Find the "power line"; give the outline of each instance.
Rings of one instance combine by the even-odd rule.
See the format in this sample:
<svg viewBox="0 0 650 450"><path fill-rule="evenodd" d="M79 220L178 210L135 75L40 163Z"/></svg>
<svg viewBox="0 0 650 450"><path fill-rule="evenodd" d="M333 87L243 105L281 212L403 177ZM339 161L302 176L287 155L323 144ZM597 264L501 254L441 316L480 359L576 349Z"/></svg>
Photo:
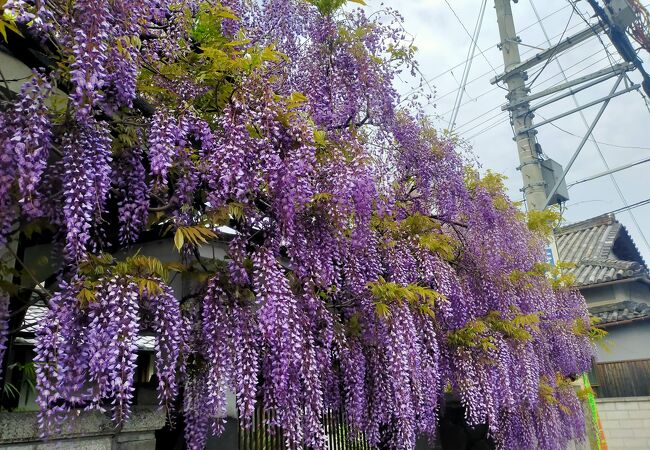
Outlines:
<svg viewBox="0 0 650 450"><path fill-rule="evenodd" d="M595 29L594 25L589 22L585 17L583 12L578 8L573 0L567 0L568 3L572 8L584 22L588 26L593 30L598 40L603 47L608 57L611 66L615 65L612 60L613 56L609 51L609 45L606 45L602 39L600 34Z"/></svg>
<svg viewBox="0 0 650 450"><path fill-rule="evenodd" d="M601 141L597 141L593 139L589 139L587 141L596 143L600 145L623 149L644 150L650 150L650 147L634 146L628 146L616 144L609 143ZM577 138L582 138L582 136L565 129L553 123L549 124L558 130ZM548 120L540 114L537 114L544 120Z"/></svg>
<svg viewBox="0 0 650 450"><path fill-rule="evenodd" d="M478 95L473 97L473 99L468 101L461 105L461 107L466 105L480 98L501 88L502 87L498 86L489 89ZM574 51L580 47L587 44L589 42L584 40L582 43L576 45L567 51L566 50L565 55L570 53ZM450 91L436 98L437 101L439 101L454 93L458 91L458 88ZM476 78L467 83L470 84L475 81L490 73L489 71ZM540 84L544 84L544 83L558 75L556 74L551 77L547 78L540 82ZM448 110L441 114L443 117L453 111L453 108ZM598 53L595 53L591 55L592 57Z"/></svg>
<svg viewBox="0 0 650 450"><path fill-rule="evenodd" d="M405 94L404 97L407 98L411 95L423 89L426 85L462 66L467 63L467 59L458 63L452 67L430 78L423 81L423 84ZM491 69L467 83L470 84L493 72L497 74L495 69L488 60L488 64L490 65ZM568 4L548 14L541 19L543 21L564 10L570 6ZM520 30L521 33L537 25L537 22L533 22ZM531 48L521 54L522 56L532 52L536 47L534 46L530 46ZM455 89L442 96L444 97L458 91ZM575 24L569 28L570 30L575 28L580 24ZM480 55L486 58L485 54L481 50ZM458 21L462 23L456 13L455 15ZM560 34L553 36L554 39ZM449 4L447 5L455 12ZM478 55L474 55L475 59Z"/></svg>
<svg viewBox="0 0 650 450"><path fill-rule="evenodd" d="M501 106L499 105L488 110L468 121L460 125L456 129L457 133L463 128L481 118L486 116L493 111L498 110L498 113L478 124L477 126L480 126L498 116L506 113L501 110ZM571 65L566 69L570 69L578 66L601 52L601 50L599 50L594 53ZM558 73L547 78L541 81L538 86L544 85L553 79L561 75ZM592 64L572 73L572 77L591 68L593 64ZM604 57L594 62L598 63L607 58ZM507 116L504 120L507 120Z"/></svg>
<svg viewBox="0 0 650 450"><path fill-rule="evenodd" d="M453 130L458 113L461 106L463 96L471 67L474 57L475 51L478 46L477 42L479 37L484 18L487 0L483 0L477 21L474 29L474 33L471 38L472 42L468 50L468 58L463 73L461 85L455 100L453 112L449 122L448 129Z"/></svg>
<svg viewBox="0 0 650 450"><path fill-rule="evenodd" d="M650 162L650 158L645 158L645 159L626 164L615 168L609 171L604 172L590 176L586 178L573 182L567 185L568 189L576 185L591 181L596 179L610 174L616 172L628 169L645 163Z"/></svg>
<svg viewBox="0 0 650 450"><path fill-rule="evenodd" d="M479 47L477 43L469 32L467 28L462 21L454 9L451 5L448 0L444 0L444 1L451 11L465 32L470 38L474 44L478 49L480 53L483 57L492 70L496 73L496 69L492 65L491 63L485 55L484 51ZM482 13L480 16L479 22L482 23ZM484 5L483 10L484 12Z"/></svg>
<svg viewBox="0 0 650 450"><path fill-rule="evenodd" d="M605 214L615 214L626 211L629 212L633 209L650 204L650 198L644 200L610 211Z"/></svg>
<svg viewBox="0 0 650 450"><path fill-rule="evenodd" d="M637 231L646 245L646 248L650 250L650 244L639 224L635 215L629 209L628 211L629 215ZM609 176L619 197L625 206L629 205L616 179L611 172ZM594 145L598 153L601 160L607 171L610 171L610 168L599 145L595 139L595 137L592 132L591 137L595 140ZM600 42L609 58L610 66L613 67L612 57L607 46L605 44L597 32L598 41ZM592 26L586 19L576 6L574 2L570 0L567 0L572 7L577 12L584 22ZM581 117L586 126L587 122L584 113L580 111ZM574 100L577 105L577 101L574 95Z"/></svg>
<svg viewBox="0 0 650 450"><path fill-rule="evenodd" d="M543 72L553 59L554 60L557 55L557 51L559 48L556 44L555 49L556 49L545 62L541 69L537 73L533 79L528 85L528 88L531 88L535 82ZM571 14L558 41L558 45L563 40L567 30L570 24L574 14L574 11L572 10ZM539 24L542 28L544 30L544 34L549 46L552 45L538 14L536 8L533 7L534 11ZM531 0L531 5L533 1Z"/></svg>
<svg viewBox="0 0 650 450"><path fill-rule="evenodd" d="M475 126L474 128L479 127L493 119L498 117L500 118L496 122L492 123L466 139L470 140L490 130L495 126L506 122L510 119L502 110L496 114ZM593 66L588 66L573 73L572 72L572 76L576 75L583 72L592 67ZM560 75L556 74L546 79L539 83L539 87L544 84L551 79ZM585 61L591 57L595 55L594 53L588 57L569 67L570 68L574 67L579 64ZM596 63L600 62L606 59L606 56L594 62ZM493 108L487 112L493 111L499 108ZM457 133L461 135L466 134L469 132L464 132L462 133ZM468 124L465 122L459 129ZM554 86L558 84L557 82ZM506 115L503 117L501 116Z"/></svg>
<svg viewBox="0 0 650 450"><path fill-rule="evenodd" d="M431 78L425 81L425 85L451 72L455 69L460 67L468 61L465 60ZM493 72L493 70L491 69L474 78L468 82L468 85L473 83L479 80ZM422 86L418 86L405 94L405 98L407 98L411 95L425 88ZM439 100L457 92L458 88L457 88L447 92L436 99ZM528 49L522 53L522 56L533 52L535 49ZM570 27L569 30L576 28L580 25L579 23ZM569 7L567 4L565 7L555 11L558 12ZM537 24L536 22L523 29L527 29ZM500 85L491 89L491 91L499 89ZM559 33L552 38L558 37L562 33ZM565 53L575 50L573 48ZM582 43L574 47L577 47L584 44ZM553 14L549 14L547 18ZM539 45L543 45L542 41ZM476 59L477 55L474 56Z"/></svg>
<svg viewBox="0 0 650 450"><path fill-rule="evenodd" d="M579 110L579 115L591 138L594 146L605 168L609 173L609 177L620 199L623 203L625 207L628 207L628 202L621 188L612 172L610 167L593 133L593 126L590 127L586 118L583 110ZM630 217L634 225L649 251L650 245L634 214L628 209ZM530 0L532 8L545 37L549 45L551 44L548 34L544 25L539 19L540 17L536 7L535 8L534 0ZM593 29L593 27L584 17L573 2L567 0L572 7L572 11L571 18L575 12L582 18L585 23ZM612 58L607 47L601 39L599 33L593 30L605 51L608 57L610 65L613 68ZM555 61L565 81L568 82L568 78L559 60ZM571 95L576 107L581 107L574 93ZM537 76L531 84L537 79ZM579 152L580 148L576 151Z"/></svg>

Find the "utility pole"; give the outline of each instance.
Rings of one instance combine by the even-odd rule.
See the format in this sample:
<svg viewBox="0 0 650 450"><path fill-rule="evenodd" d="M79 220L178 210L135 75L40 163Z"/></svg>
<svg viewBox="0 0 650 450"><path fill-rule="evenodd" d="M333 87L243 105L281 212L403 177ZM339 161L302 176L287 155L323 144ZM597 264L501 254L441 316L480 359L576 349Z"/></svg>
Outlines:
<svg viewBox="0 0 650 450"><path fill-rule="evenodd" d="M521 62L518 42L511 7L510 0L495 0L495 5L501 42L500 47L502 51L505 71L508 75L504 80L509 90L507 98L511 107L511 119L515 134L520 164L519 169L522 175L523 183L523 192L525 196L527 206L529 210L543 210L546 203L546 192L541 163L541 157L537 144L535 136L537 132L533 127L533 114L527 101L528 91L525 84L527 77L525 70L514 70Z"/></svg>
<svg viewBox="0 0 650 450"><path fill-rule="evenodd" d="M516 34L510 1L517 4L517 0L494 0L501 42L498 47L502 50L505 71L491 80L492 85L504 81L508 89L508 103L501 109L510 111L520 163L519 169L522 174L524 193L528 210L543 210L548 206L568 200L565 177L594 129L611 99L641 88L639 84L626 84L624 88L618 89L622 81L627 80L627 72L638 70L644 78L643 85L650 96L650 76L644 69L641 62L624 33L635 18L635 14L627 0L609 0L607 9L601 8L596 0L588 0L600 19L598 24L592 25L538 53L525 61L521 61L519 50L520 39ZM603 32L607 34L627 62L618 64L560 84L530 95L530 87L526 86L527 70L543 63L542 71L551 59L555 58L561 53ZM599 104L601 108L589 127L587 133L571 157L565 170L553 160L544 157L536 138L538 128L567 116ZM552 104L562 99L611 79L616 78L613 88L608 95L533 125L534 111ZM530 102L551 97L532 106Z"/></svg>

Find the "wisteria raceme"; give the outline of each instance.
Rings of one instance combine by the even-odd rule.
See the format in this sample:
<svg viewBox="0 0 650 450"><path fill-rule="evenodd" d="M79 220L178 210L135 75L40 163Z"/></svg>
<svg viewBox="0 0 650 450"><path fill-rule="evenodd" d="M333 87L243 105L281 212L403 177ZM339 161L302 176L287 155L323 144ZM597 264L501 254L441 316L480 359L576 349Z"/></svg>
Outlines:
<svg viewBox="0 0 650 450"><path fill-rule="evenodd" d="M194 450L205 448L206 439L211 434L210 417L206 412L210 409L207 403L209 400L207 381L204 374L189 375L184 384L183 407L183 411L186 422L184 433L185 441L189 449Z"/></svg>
<svg viewBox="0 0 650 450"><path fill-rule="evenodd" d="M7 347L7 343L9 330L9 296L3 293L0 293L0 361L3 360L5 352ZM0 378L0 382L3 380Z"/></svg>
<svg viewBox="0 0 650 450"><path fill-rule="evenodd" d="M229 300L223 290L212 282L209 287L204 300L202 318L202 335L205 347L205 357L209 367L204 381L206 385L205 392L206 398L205 403L206 409L204 413L210 420L212 433L220 433L223 429L226 415L227 389L232 378L233 352L232 342L234 338L233 329L231 322L232 318L228 314L229 309L227 304ZM207 435L202 438L203 443Z"/></svg>
<svg viewBox="0 0 650 450"><path fill-rule="evenodd" d="M103 211L110 186L111 159L110 142L110 133L105 123L92 120L88 120L77 129L72 130L64 135L62 149L63 153L63 162L65 173L63 177L65 205L63 213L65 217L67 238L66 247L67 257L74 261L83 258L91 238L91 227Z"/></svg>
<svg viewBox="0 0 650 450"><path fill-rule="evenodd" d="M121 157L116 159L116 163L113 172L113 182L118 191L118 201L120 229L119 238L122 243L131 243L136 241L147 220L150 201L145 169L143 165L143 151L139 146L134 148L126 149Z"/></svg>
<svg viewBox="0 0 650 450"><path fill-rule="evenodd" d="M42 213L40 196L37 189L44 173L51 143L50 123L45 102L52 88L44 77L35 71L32 78L23 85L15 104L0 115L0 124L2 128L0 143L0 157L2 164L0 170L0 180L3 184L0 188L0 205L3 211L0 217L0 243L4 243L7 235L11 230L12 222L18 215L19 209L28 217L37 217ZM12 187L17 184L17 200L11 193Z"/></svg>
<svg viewBox="0 0 650 450"><path fill-rule="evenodd" d="M0 114L0 140L1 138L0 150L0 245L6 245L10 233L13 227L13 223L19 215L18 207L12 195L12 187L14 184L16 176L16 157L12 147L9 145L12 135L11 116L4 112Z"/></svg>
<svg viewBox="0 0 650 450"><path fill-rule="evenodd" d="M13 147L16 157L18 184L21 205L26 214L34 216L39 215L38 200L34 197L38 195L36 191L45 170L51 144L51 126L47 108L45 102L51 90L51 86L46 79L36 72L31 80L23 85L20 95L21 99L14 109L13 134L9 144Z"/></svg>
<svg viewBox="0 0 650 450"><path fill-rule="evenodd" d="M151 325L156 334L155 344L156 358L156 371L158 378L157 392L160 403L169 411L173 410L173 403L178 394L178 371L183 372L186 362L183 354L185 337L187 333L184 329L187 325L182 316L179 303L171 287L162 282L159 292L147 292L147 306L152 316L152 321Z"/></svg>
<svg viewBox="0 0 650 450"><path fill-rule="evenodd" d="M52 13L46 6L44 0L35 0L31 1L21 0L7 0L3 6L6 15L15 19L19 23L28 25L30 29L38 33L43 41L47 33L53 31L54 27L54 19Z"/></svg>
<svg viewBox="0 0 650 450"><path fill-rule="evenodd" d="M108 45L110 25L109 20L110 11L108 1L90 2L82 0L77 0L74 4L74 28L72 40L72 52L75 60L71 65L71 78L74 85L74 90L71 97L77 109L77 115L81 121L90 116L93 107L105 98L101 90L105 86L107 75L106 64L108 56Z"/></svg>
<svg viewBox="0 0 650 450"><path fill-rule="evenodd" d="M241 426L251 426L256 407L268 412L269 426L281 428L287 445L327 449L324 413L341 413L350 427L347 433L376 447L412 449L420 436L434 437L448 395L461 400L468 424L485 424L498 448L559 449L585 433L581 404L569 381L588 369L593 351L584 299L566 286L552 286L542 268L543 240L528 229L519 210L506 197L498 175L479 176L469 156L453 140L438 133L415 102L402 103L393 82L399 74L417 68L399 13L389 8L368 16L362 9L335 8L341 2L286 0L204 2L200 0L75 0L70 9L52 8L49 2L12 0L3 6L32 32L53 42L62 54L50 56L61 64L46 76L36 73L0 115L0 242L35 218L48 221L66 257L56 271L58 287L48 302L48 313L37 334L36 357L39 422L43 433L53 435L82 409L110 409L117 425L128 420L132 405L137 334L154 331L159 402L169 411L183 394L184 435L189 448L203 448L209 436L223 430L229 394L233 392ZM170 265L146 255L142 240L175 230L180 260ZM66 112L49 104L52 86L70 86ZM0 357L4 347L8 298L0 296ZM172 270L191 291L177 297L166 276ZM226 261L212 261L198 245L214 237L213 255L226 254Z"/></svg>
<svg viewBox="0 0 650 450"><path fill-rule="evenodd" d="M85 338L85 324L84 315L78 303L76 296L80 290L74 285L80 280L76 279L71 284L63 283L59 286L59 291L50 298L48 311L36 332L35 361L36 378L39 388L36 401L40 408L38 419L42 434L45 436L57 433L61 430L64 423L71 424L72 410L85 406L90 396L86 382L86 376L89 362L87 356L87 342Z"/></svg>
<svg viewBox="0 0 650 450"><path fill-rule="evenodd" d="M176 141L177 137L181 137L177 122L171 113L160 111L152 119L152 125L149 140L149 158L151 166L151 172L161 180L164 186L166 183L166 179L168 171L172 164L172 160L176 153L177 149Z"/></svg>
<svg viewBox="0 0 650 450"><path fill-rule="evenodd" d="M88 341L89 377L93 386L93 402L100 406L105 399L110 399L114 422L119 425L129 418L134 391L134 380L137 357L137 339L139 331L139 297L137 284L127 280L114 278L110 280L102 280L102 285L96 295L96 300L88 305Z"/></svg>
<svg viewBox="0 0 650 450"><path fill-rule="evenodd" d="M232 345L234 354L234 358L232 370L232 379L233 389L236 394L239 417L243 426L251 426L257 400L260 364L259 335L256 319L251 306L239 306L234 308L232 320L234 328Z"/></svg>
<svg viewBox="0 0 650 450"><path fill-rule="evenodd" d="M264 396L265 406L276 411L279 423L285 431L289 442L301 443L304 436L299 413L302 398L303 388L300 378L300 372L303 361L304 335L301 329L297 299L291 291L281 267L270 250L262 249L252 257L255 269L255 275L253 284L260 309L258 314L261 338L269 350L262 361L262 371L271 380L264 388Z"/></svg>
<svg viewBox="0 0 650 450"><path fill-rule="evenodd" d="M222 431L226 417L227 391L235 392L240 421L244 427L251 425L257 399L258 383L260 365L258 345L259 341L259 332L255 316L250 305L241 304L234 298L228 296L218 284L219 280L214 278L209 281L203 302L201 317L201 354L208 368L200 378L201 388L194 384L198 382L190 378L186 385L194 392L200 392L201 398L186 399L185 419L190 424L185 433L188 444L191 448L203 448L210 434L217 434ZM197 411L187 406L189 402L200 402L201 406L200 419L195 415Z"/></svg>

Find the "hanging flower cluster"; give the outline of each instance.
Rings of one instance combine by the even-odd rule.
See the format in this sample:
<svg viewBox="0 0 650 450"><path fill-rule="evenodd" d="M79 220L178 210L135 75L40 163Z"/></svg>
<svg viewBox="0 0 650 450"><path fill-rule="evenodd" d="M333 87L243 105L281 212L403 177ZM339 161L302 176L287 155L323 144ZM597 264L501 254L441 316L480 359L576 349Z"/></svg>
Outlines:
<svg viewBox="0 0 650 450"><path fill-rule="evenodd" d="M143 285L142 277L131 275L139 270L138 257L110 268L112 275L99 277L89 275L104 271L94 271L96 267L108 268L113 259L104 257L89 263L81 272L85 272L68 283L62 283L57 293L50 299L48 312L37 332L36 359L36 373L39 386L37 402L41 408L39 422L43 433L47 435L58 432L76 416L71 412L80 408L87 409L110 410L115 424L121 424L130 417L133 398L139 333L148 330L155 333L156 365L159 380L158 395L161 403L171 409L170 405L178 394L178 372L182 373L185 362L181 354L185 349L187 337L187 324L181 315L178 301L169 287L152 278Z"/></svg>
<svg viewBox="0 0 650 450"><path fill-rule="evenodd" d="M0 295L0 360L3 360L5 352L7 347L6 346L8 338L9 314L9 297L4 293ZM1 377L0 381L2 381Z"/></svg>
<svg viewBox="0 0 650 450"><path fill-rule="evenodd" d="M50 83L39 73L35 72L33 78L24 84L15 103L8 108L0 118L0 207L2 211L0 218L0 244L5 244L7 235L12 231L15 220L19 218L21 213L28 217L38 217L41 213L43 199L37 189L45 171L52 140L51 128L46 101L51 91ZM18 194L14 197L11 191L17 187Z"/></svg>
<svg viewBox="0 0 650 450"><path fill-rule="evenodd" d="M502 448L564 449L569 440L584 436L584 417L570 380L589 369L592 347L584 299L564 283L554 283L542 261L543 239L528 229L522 213L504 197L502 179L490 173L481 178L448 138L441 137L416 108L403 108L393 82L399 71L417 69L397 12L388 10L386 20L340 9L344 1L316 0L206 2L174 0L75 2L67 14L37 2L10 2L17 19L57 17L26 30L61 44L65 70L34 76L0 116L0 208L0 242L10 240L12 228L38 216L57 227L56 239L66 249L59 284L36 340L39 424L45 433L57 432L76 408L109 409L118 425L130 417L137 334L155 333L159 402L170 412L182 387L185 434L189 448L203 448L208 437L223 430L228 393L234 393L240 422L250 426L256 406L268 410L269 425L281 427L287 444L326 448L325 412L341 411L351 426L348 435L365 439L372 446L412 450L419 435L434 436L446 394L459 397L470 425L487 424L490 437ZM167 268L159 261L138 254L120 262L109 255L128 245L135 251L147 232L172 233L183 262L172 269L188 276L203 272L192 296L179 300L168 283ZM197 247L218 236L226 240L226 262L205 261ZM52 80L62 87L65 111L46 106Z"/></svg>

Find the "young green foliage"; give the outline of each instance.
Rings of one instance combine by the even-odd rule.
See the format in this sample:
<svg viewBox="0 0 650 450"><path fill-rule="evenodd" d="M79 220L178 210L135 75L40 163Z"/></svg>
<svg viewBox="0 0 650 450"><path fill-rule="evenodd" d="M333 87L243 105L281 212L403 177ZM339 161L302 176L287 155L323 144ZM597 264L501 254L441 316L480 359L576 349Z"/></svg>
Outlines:
<svg viewBox="0 0 650 450"><path fill-rule="evenodd" d="M381 275L378 280L379 281L368 283L368 287L375 300L375 309L378 316L382 318L390 317L391 313L389 304L394 303L401 304L406 301L411 307L432 318L435 317L434 308L437 302L447 300L443 295L432 289L414 284L410 284L405 286L392 282L387 282Z"/></svg>

